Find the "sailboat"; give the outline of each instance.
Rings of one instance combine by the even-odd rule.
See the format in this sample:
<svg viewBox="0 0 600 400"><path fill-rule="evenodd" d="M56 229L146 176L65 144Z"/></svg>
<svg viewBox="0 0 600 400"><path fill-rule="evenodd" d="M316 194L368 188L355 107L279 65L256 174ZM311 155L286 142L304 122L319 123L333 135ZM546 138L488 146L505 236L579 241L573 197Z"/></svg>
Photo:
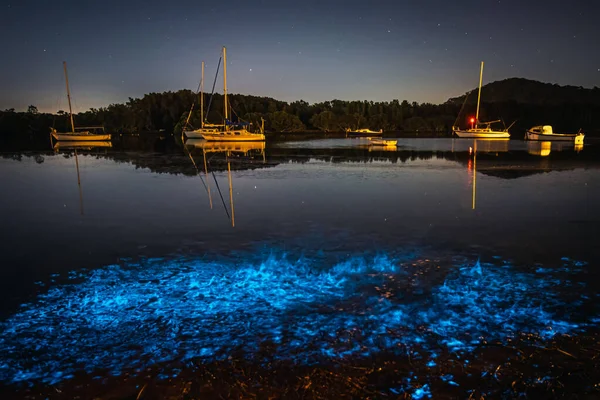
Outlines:
<svg viewBox="0 0 600 400"><path fill-rule="evenodd" d="M71 99L68 79L67 66L66 62L63 62L64 74L65 74L66 86L69 109L69 113L71 129L71 132L62 133L51 127L51 138L61 141L111 141L111 135L105 133L103 126L82 127L76 128L74 122L71 103Z"/></svg>
<svg viewBox="0 0 600 400"><path fill-rule="evenodd" d="M224 119L223 124L209 124L204 121L203 92L204 68L202 68L202 75L201 86L202 90L201 101L201 128L194 130L184 131L186 138L201 138L208 141L230 141L234 142L245 141L265 141L264 128L264 120L261 129L261 133L252 133L247 130L248 123L243 123L239 122L235 123L229 120L229 107L227 93L227 66L226 47L222 47L224 85Z"/></svg>
<svg viewBox="0 0 600 400"><path fill-rule="evenodd" d="M491 124L501 122L500 120L487 122L483 122L479 121L479 114L482 79L484 64L483 60L481 64L479 84L477 104L477 109L475 118L471 118L472 127L469 129L461 129L457 126L453 126L453 131L459 138L475 138L498 139L509 139L510 135L508 131L509 128L502 130L495 130L491 128Z"/></svg>

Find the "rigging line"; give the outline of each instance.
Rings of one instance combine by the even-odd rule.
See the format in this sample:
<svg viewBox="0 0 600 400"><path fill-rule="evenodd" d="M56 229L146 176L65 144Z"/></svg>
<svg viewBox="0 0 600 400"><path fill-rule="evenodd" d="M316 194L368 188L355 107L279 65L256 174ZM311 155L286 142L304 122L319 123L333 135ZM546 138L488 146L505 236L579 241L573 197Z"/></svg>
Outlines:
<svg viewBox="0 0 600 400"><path fill-rule="evenodd" d="M188 155L193 164L195 169L196 169L197 175L200 179L207 193L208 193L208 189L206 184L203 179L195 162L191 154L184 145L184 149L185 151Z"/></svg>
<svg viewBox="0 0 600 400"><path fill-rule="evenodd" d="M213 177L217 188L223 205L228 218L231 219L225 203L217 181L215 176L214 171L211 171Z"/></svg>
<svg viewBox="0 0 600 400"><path fill-rule="evenodd" d="M457 118L455 121L454 126L458 126L457 124L459 120L463 110L470 95L470 94L475 91L473 90L466 94L465 99L457 116Z"/></svg>
<svg viewBox="0 0 600 400"><path fill-rule="evenodd" d="M206 120L210 111L210 107L212 103L212 101L214 94L216 83L218 76L219 69L221 64L222 56L219 59L217 69L214 80L212 88L211 94L207 108L205 116L205 120Z"/></svg>
<svg viewBox="0 0 600 400"><path fill-rule="evenodd" d="M189 126L191 126L189 123L189 122L191 118L194 107L196 103L196 97L198 97L200 90L202 82L202 80L201 80L198 85L193 102L192 103L190 110L187 117L186 122L184 126L184 129Z"/></svg>

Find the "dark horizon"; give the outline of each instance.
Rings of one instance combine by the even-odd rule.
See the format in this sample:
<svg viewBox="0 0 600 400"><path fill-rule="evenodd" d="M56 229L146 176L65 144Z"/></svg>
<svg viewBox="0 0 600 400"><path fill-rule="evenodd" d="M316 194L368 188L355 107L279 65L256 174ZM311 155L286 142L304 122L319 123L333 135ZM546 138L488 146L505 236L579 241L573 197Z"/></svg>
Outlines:
<svg viewBox="0 0 600 400"><path fill-rule="evenodd" d="M547 85L557 85L561 88L582 88L585 90L594 90L599 88L598 86L588 87L583 87L569 84L561 85L550 82L545 82L519 77L511 77L483 84L482 88L506 81L515 80L525 80L531 82ZM411 105L414 101L411 99L398 98L386 100L356 99L346 99L333 98L315 102L306 102L311 106L321 103L337 101L348 102L379 102L388 103L395 100L401 101L408 101ZM271 97L258 94L237 93L228 91L228 96L253 96L263 98L268 98L280 102L284 102L290 104L299 101L307 101L303 99L298 99L287 101ZM42 110L32 101L28 106L18 109L14 107L6 108L0 111L13 110L16 112L26 112L28 107L32 105L37 107L39 112L50 114L55 114L59 111L67 112L69 109L51 110ZM424 102L418 104L430 104L438 106L463 97L467 94L474 92L478 88L476 87L451 97L439 103L432 103ZM98 106L93 108L98 109L105 108L113 104L123 104L127 103L128 99L124 99L122 103L112 103ZM165 91L175 93L180 91L189 90L195 93L197 89L185 88ZM90 111L90 109L75 111L74 109L74 114L83 113ZM150 91L141 95L140 98L147 94L158 93L163 93L165 92ZM222 91L215 90L214 95L222 96Z"/></svg>

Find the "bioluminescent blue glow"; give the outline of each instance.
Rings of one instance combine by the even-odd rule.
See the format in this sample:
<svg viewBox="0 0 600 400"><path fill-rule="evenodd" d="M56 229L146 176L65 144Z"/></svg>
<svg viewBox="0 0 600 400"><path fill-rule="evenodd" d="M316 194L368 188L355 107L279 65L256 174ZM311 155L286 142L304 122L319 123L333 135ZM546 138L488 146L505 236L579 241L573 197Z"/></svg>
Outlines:
<svg viewBox="0 0 600 400"><path fill-rule="evenodd" d="M53 286L31 303L22 305L18 312L0 324L0 381L56 383L70 378L78 371L108 370L115 375L161 363L196 360L208 362L234 355L260 361L266 358L289 360L299 364L312 364L352 357L369 357L380 352L405 354L408 348L434 368L438 354L446 350L465 354L491 340L505 343L516 335L527 334L535 340L544 341L556 335L575 332L594 322L577 316L578 307L589 299L584 295L580 284L546 270L530 273L519 271L508 263L484 264L474 260L468 264L437 267L420 261L406 262L384 256L370 258L350 257L344 262L329 266L304 258L292 260L284 256L269 256L262 261L212 262L185 259L171 260L155 259L69 275L71 283ZM429 386L414 388L413 398L430 397ZM567 300L558 293L564 290L577 297ZM566 259L565 268L582 267ZM445 381L450 385L457 385L450 374ZM265 344L270 350L265 356Z"/></svg>

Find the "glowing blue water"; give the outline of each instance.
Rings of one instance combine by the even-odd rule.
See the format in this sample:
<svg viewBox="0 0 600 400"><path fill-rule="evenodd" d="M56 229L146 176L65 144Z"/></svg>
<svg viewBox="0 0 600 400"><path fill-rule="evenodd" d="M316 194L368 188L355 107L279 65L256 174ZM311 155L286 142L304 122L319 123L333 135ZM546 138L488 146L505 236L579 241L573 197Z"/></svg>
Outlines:
<svg viewBox="0 0 600 400"><path fill-rule="evenodd" d="M577 319L574 314L587 296L567 301L558 294L561 290L580 285L541 269L531 274L519 272L507 263L499 265L473 263L439 268L427 263L409 263L383 256L369 259L356 257L329 267L304 258L291 260L283 256L271 256L261 262L221 263L192 260L148 260L142 263L108 267L90 272L70 274L71 283L52 287L0 324L0 382L38 381L51 384L70 378L79 370L90 372L105 368L116 376L127 370L137 370L160 362L223 359L234 353L242 357L269 357L307 364L348 357L367 357L382 351L405 354L406 349L417 346L428 366L435 366L436 355L443 349L465 353L490 340L505 342L520 333L528 333L542 341L558 334L570 333L597 321ZM412 395L423 398L431 396L427 385ZM565 268L582 267L565 259ZM271 349L267 356L260 351L265 344ZM449 376L447 383L456 385Z"/></svg>

